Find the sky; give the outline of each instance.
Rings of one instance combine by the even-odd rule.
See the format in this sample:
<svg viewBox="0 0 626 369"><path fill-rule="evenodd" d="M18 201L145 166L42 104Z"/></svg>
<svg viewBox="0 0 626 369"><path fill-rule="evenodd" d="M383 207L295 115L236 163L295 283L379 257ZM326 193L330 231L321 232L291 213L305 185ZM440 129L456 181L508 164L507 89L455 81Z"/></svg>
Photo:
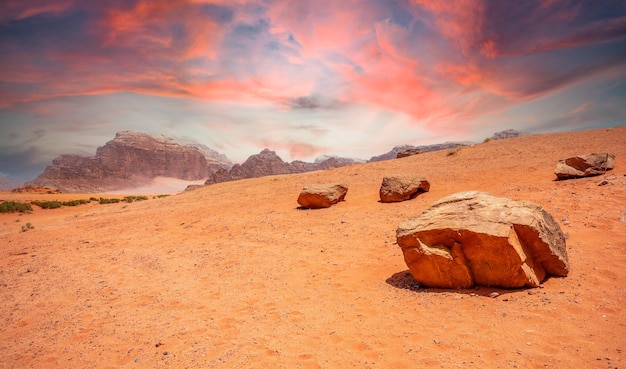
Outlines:
<svg viewBox="0 0 626 369"><path fill-rule="evenodd" d="M557 132L626 125L626 2L622 0L492 0L136 0L3 0L0 4L0 175L26 181L34 178L60 154L92 155L119 131L130 130L171 137L183 143L203 143L238 163L268 147L286 160L311 161L321 154L366 159L402 144L420 145L454 141L480 141L506 128L531 133Z"/></svg>

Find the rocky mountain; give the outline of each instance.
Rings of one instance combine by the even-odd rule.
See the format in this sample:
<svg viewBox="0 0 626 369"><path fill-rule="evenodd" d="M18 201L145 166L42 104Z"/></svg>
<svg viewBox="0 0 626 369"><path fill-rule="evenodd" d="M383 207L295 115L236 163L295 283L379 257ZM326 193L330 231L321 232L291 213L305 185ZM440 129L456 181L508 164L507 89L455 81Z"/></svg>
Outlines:
<svg viewBox="0 0 626 369"><path fill-rule="evenodd" d="M22 186L43 186L56 188L64 192L99 192L117 190L146 184L156 177L160 176L188 180L205 179L218 170L230 167L228 163L223 163L216 159L208 163L204 152L195 147L181 144L165 136L156 137L143 133L128 131L123 131L116 134L115 138L97 149L95 156L90 157L75 155L62 155L54 159L51 164L36 178Z"/></svg>
<svg viewBox="0 0 626 369"><path fill-rule="evenodd" d="M525 134L523 133L513 129L509 129L507 130L506 130L494 133L494 135L490 138L494 140L512 138L522 136Z"/></svg>
<svg viewBox="0 0 626 369"><path fill-rule="evenodd" d="M418 150L421 152L425 152L441 150L458 147L459 146L466 146L470 144L466 142L446 142L446 143L427 145L420 146L406 145L395 146L392 150L388 152L381 155L371 157L367 162L374 162L388 160L397 158L398 153L409 150Z"/></svg>
<svg viewBox="0 0 626 369"><path fill-rule="evenodd" d="M329 157L316 163L311 163L300 161L294 161L290 163L283 161L275 152L268 149L265 149L258 154L250 156L243 164L235 164L229 171L225 169L221 169L211 175L204 184L207 185L224 182L248 178L253 178L272 175L300 173L318 170L322 170L340 167L360 162L356 160L336 157Z"/></svg>
<svg viewBox="0 0 626 369"><path fill-rule="evenodd" d="M189 144L189 146L194 147L201 151L204 155L210 168L214 168L216 172L220 168L230 169L233 165L233 164L227 156L214 150L207 146L203 144L197 144Z"/></svg>

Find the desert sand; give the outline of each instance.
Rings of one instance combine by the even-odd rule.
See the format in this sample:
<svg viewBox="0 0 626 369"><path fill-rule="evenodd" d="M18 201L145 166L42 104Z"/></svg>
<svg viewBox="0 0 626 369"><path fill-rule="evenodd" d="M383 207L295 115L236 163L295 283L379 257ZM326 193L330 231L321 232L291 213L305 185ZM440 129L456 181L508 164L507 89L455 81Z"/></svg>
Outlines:
<svg viewBox="0 0 626 369"><path fill-rule="evenodd" d="M530 136L476 144L449 156L445 150L394 160L295 175L275 176L218 184L171 196L130 203L92 204L48 210L35 207L31 214L0 214L0 368L626 368L626 126L609 129ZM422 289L413 282L394 237L397 226L443 196L466 190L484 191L494 195L535 202L553 215L566 234L571 270L568 277L547 279L539 289L507 290L482 287L465 290ZM557 160L592 152L610 152L616 155L615 169L601 176L557 182L553 171ZM396 173L422 173L431 183L430 191L404 203L380 203L378 192L383 175ZM342 182L350 186L345 201L325 210L299 210L296 199L304 184ZM94 195L33 195L2 192L0 199L81 199ZM27 222L35 228L20 231Z"/></svg>

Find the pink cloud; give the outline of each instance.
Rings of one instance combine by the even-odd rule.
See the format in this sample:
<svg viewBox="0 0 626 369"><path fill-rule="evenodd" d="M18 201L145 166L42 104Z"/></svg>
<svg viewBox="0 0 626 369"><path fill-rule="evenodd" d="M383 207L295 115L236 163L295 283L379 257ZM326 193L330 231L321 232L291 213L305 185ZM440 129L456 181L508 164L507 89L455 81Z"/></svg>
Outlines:
<svg viewBox="0 0 626 369"><path fill-rule="evenodd" d="M75 0L59 0L55 1L43 0L32 0L28 1L14 0L5 0L0 3L0 23L13 19L18 19L18 20L42 14L58 14L70 8L74 4Z"/></svg>

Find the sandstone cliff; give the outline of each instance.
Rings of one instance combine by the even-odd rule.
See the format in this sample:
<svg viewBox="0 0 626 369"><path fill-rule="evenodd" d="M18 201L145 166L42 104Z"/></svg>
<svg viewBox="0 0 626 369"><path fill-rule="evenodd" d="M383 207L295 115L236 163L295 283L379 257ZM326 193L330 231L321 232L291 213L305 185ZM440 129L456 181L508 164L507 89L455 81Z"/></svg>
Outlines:
<svg viewBox="0 0 626 369"><path fill-rule="evenodd" d="M164 136L156 137L143 133L124 131L116 134L115 139L98 148L95 156L89 157L74 155L62 155L54 159L51 166L47 167L41 175L24 186L36 185L56 188L64 192L99 192L117 190L146 184L156 177L161 176L189 180L195 180L207 178L212 173L221 168L228 168L228 163L218 163L216 159L211 167L208 163L204 153L195 147L184 145Z"/></svg>

